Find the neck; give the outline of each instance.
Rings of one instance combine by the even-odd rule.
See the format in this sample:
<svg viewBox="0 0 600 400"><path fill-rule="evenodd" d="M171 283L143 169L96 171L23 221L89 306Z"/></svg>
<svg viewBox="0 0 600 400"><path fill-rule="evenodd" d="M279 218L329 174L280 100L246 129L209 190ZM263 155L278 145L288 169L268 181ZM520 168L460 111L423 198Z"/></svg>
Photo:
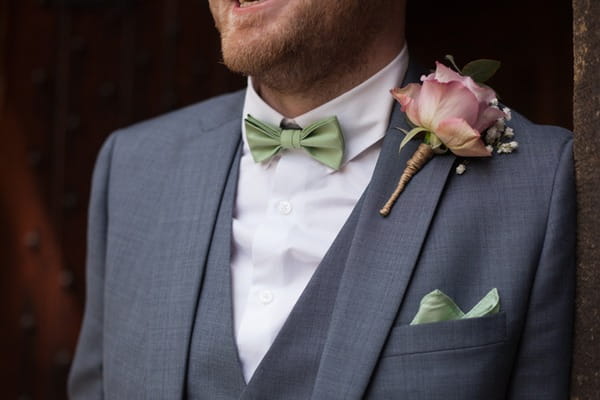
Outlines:
<svg viewBox="0 0 600 400"><path fill-rule="evenodd" d="M294 118L320 106L348 91L370 78L393 60L400 53L406 41L401 33L396 35L383 35L387 40L376 40L369 49L363 52L363 57L359 57L360 63L350 66L340 61L340 67L330 72L321 80L310 82L292 82L284 89L268 85L266 81L253 77L254 87L262 99L274 109L287 118ZM389 40L391 36L395 40Z"/></svg>

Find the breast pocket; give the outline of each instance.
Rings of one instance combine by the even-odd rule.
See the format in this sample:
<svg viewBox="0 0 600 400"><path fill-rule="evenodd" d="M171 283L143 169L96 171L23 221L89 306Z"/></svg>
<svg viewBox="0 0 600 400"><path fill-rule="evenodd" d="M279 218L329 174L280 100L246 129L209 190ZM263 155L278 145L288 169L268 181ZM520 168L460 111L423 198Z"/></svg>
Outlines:
<svg viewBox="0 0 600 400"><path fill-rule="evenodd" d="M425 353L445 350L460 349L483 346L500 343L507 340L506 316L504 312L482 317L414 325L405 325L393 327L383 352L382 357L398 356L406 354Z"/></svg>
<svg viewBox="0 0 600 400"><path fill-rule="evenodd" d="M506 315L502 312L490 316L409 326L397 326L393 328L374 372L365 398L370 400L389 399L436 400L453 400L476 399L497 400L505 398L505 390L511 369L513 348L507 337Z"/></svg>

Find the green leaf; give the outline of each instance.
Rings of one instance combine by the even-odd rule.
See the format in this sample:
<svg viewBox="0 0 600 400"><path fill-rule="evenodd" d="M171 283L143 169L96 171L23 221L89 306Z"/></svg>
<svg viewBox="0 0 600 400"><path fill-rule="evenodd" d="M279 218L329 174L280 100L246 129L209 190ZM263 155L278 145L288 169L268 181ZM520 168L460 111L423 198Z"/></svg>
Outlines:
<svg viewBox="0 0 600 400"><path fill-rule="evenodd" d="M439 139L437 135L433 134L432 133L429 137L429 143L433 150L434 149L435 150L436 149L443 145L443 142Z"/></svg>
<svg viewBox="0 0 600 400"><path fill-rule="evenodd" d="M406 134L405 138L401 142L399 150L400 150L413 138L418 134L422 132L426 132L427 130L426 128L420 127L414 127L410 132L406 133Z"/></svg>
<svg viewBox="0 0 600 400"><path fill-rule="evenodd" d="M461 70L457 65L453 56L451 55L445 55L445 59L447 59L455 69L457 72L462 74Z"/></svg>
<svg viewBox="0 0 600 400"><path fill-rule="evenodd" d="M495 60L485 59L479 59L481 60L476 60L469 63L463 67L462 72L463 75L470 76L475 82L480 83L486 82L488 80L497 72L501 65L499 61Z"/></svg>

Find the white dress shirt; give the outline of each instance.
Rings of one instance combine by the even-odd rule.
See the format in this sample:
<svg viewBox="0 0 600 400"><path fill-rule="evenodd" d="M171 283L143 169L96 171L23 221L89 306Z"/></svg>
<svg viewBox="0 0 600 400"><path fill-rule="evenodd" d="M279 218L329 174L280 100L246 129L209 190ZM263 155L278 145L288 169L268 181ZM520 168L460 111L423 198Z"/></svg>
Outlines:
<svg viewBox="0 0 600 400"><path fill-rule="evenodd" d="M231 265L235 339L246 382L248 382L275 339L283 324L370 180L388 124L393 104L389 90L400 85L408 66L408 53L406 47L393 61L365 82L323 105L295 118L293 122L303 127L323 118L337 116L345 139L345 153L342 167L336 171L314 160L302 149L287 150L264 163L255 163L249 151L242 122L244 142L233 219L233 236ZM244 117L249 115L279 127L283 117L260 98L249 79L243 112Z"/></svg>

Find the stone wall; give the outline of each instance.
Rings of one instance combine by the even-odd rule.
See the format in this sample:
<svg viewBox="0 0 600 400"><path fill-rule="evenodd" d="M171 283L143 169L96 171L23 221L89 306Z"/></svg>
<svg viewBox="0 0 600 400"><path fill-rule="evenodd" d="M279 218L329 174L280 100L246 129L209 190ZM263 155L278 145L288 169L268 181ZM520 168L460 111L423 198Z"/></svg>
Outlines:
<svg viewBox="0 0 600 400"><path fill-rule="evenodd" d="M571 400L596 399L600 396L600 207L600 35L600 2L596 0L573 0L574 77L574 116L575 150L578 202L578 283L575 350Z"/></svg>

